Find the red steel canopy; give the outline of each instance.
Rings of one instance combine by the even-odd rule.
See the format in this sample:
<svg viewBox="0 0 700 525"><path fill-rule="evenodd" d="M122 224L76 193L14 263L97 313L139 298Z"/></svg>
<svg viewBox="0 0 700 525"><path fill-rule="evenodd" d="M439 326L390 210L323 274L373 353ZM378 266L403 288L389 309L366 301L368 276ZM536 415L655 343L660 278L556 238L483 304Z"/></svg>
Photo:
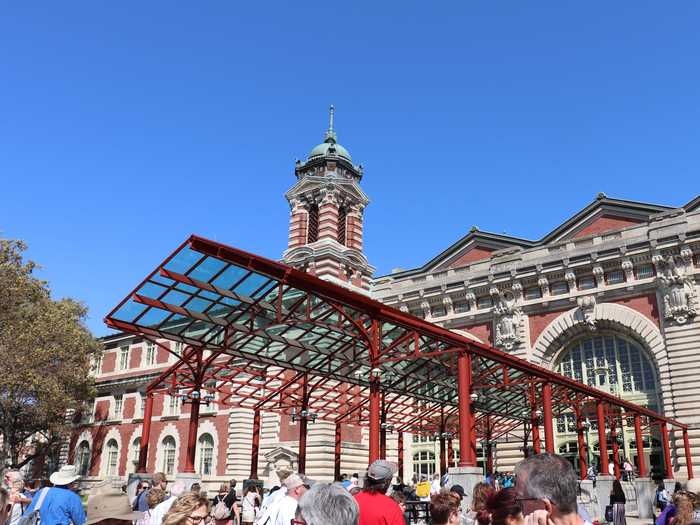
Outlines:
<svg viewBox="0 0 700 525"><path fill-rule="evenodd" d="M157 344L162 339L183 343L185 350L178 361L148 387L148 392L215 394L219 404L291 414L302 408L325 420L370 426L370 456L379 454L375 437L379 427L422 433L460 434L460 446L480 438L495 439L533 422L533 414L544 408L545 437L552 441L551 417L564 412L588 413L604 406L604 418L617 418L621 412L650 424L678 427L687 436L687 425L478 342L281 263L192 235L104 319L109 327L139 335ZM533 440L539 430L533 423Z"/></svg>

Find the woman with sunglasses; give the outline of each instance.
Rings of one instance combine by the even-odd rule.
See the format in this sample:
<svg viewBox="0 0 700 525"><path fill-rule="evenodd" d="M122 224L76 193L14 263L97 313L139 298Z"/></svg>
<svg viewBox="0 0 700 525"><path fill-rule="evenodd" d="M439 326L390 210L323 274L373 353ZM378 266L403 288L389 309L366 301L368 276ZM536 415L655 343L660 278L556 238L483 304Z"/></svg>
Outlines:
<svg viewBox="0 0 700 525"><path fill-rule="evenodd" d="M176 501L165 516L163 520L163 525L202 525L209 522L209 501L205 498L196 493L188 492Z"/></svg>

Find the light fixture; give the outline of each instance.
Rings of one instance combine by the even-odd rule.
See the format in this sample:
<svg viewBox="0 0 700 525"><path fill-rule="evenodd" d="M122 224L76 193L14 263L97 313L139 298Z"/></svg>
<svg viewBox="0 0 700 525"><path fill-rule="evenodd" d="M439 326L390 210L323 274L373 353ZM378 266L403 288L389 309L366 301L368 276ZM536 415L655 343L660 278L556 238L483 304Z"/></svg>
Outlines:
<svg viewBox="0 0 700 525"><path fill-rule="evenodd" d="M542 411L540 409L536 409L534 415L535 413L536 418L538 418L539 419L542 415Z"/></svg>
<svg viewBox="0 0 700 525"><path fill-rule="evenodd" d="M444 439L451 439L455 436L454 435L452 432L447 431L440 433L440 437Z"/></svg>
<svg viewBox="0 0 700 525"><path fill-rule="evenodd" d="M215 397L214 392L204 391L204 395L202 397L202 392L199 390L192 390L188 392L180 392L175 394L175 396L180 397L182 404L190 404L196 402L202 402L208 406L214 401Z"/></svg>
<svg viewBox="0 0 700 525"><path fill-rule="evenodd" d="M475 402L478 398L478 394L477 394L473 392L473 393L470 394L470 398L472 402Z"/></svg>
<svg viewBox="0 0 700 525"><path fill-rule="evenodd" d="M380 427L381 429L382 430L390 432L388 433L393 433L394 429L394 428L393 424L385 423L381 423Z"/></svg>
<svg viewBox="0 0 700 525"><path fill-rule="evenodd" d="M307 409L303 409L297 413L296 407L293 407L291 411L291 416L292 422L300 421L303 420L310 421L314 423L318 416L318 414L310 411Z"/></svg>
<svg viewBox="0 0 700 525"><path fill-rule="evenodd" d="M592 426L590 421L588 418L582 423L582 427L587 431L590 430L591 426Z"/></svg>

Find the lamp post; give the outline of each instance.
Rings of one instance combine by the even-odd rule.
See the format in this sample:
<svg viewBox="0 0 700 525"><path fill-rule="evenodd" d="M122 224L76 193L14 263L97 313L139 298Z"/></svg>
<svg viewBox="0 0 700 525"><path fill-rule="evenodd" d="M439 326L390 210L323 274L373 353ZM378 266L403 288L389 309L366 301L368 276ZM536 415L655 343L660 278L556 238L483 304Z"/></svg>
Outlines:
<svg viewBox="0 0 700 525"><path fill-rule="evenodd" d="M590 465L591 458L590 454L589 437L589 432L592 425L590 421L587 417L586 419L582 424L584 429L584 433L586 445L586 463L589 467ZM586 473L581 473L582 477Z"/></svg>

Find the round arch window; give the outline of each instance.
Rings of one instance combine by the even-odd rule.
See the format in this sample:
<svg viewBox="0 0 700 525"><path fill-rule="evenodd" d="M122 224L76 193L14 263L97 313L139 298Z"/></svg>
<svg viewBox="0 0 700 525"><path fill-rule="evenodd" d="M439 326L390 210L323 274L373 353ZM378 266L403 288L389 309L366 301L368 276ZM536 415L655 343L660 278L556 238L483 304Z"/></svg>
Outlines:
<svg viewBox="0 0 700 525"><path fill-rule="evenodd" d="M200 475L212 475L212 470L214 447L214 440L210 434L206 433L207 434L202 434L198 441L199 451L199 467L198 471Z"/></svg>
<svg viewBox="0 0 700 525"><path fill-rule="evenodd" d="M77 450L76 457L76 462L78 466L78 473L82 476L88 475L91 464L91 455L90 446L87 440L83 440L79 445Z"/></svg>
<svg viewBox="0 0 700 525"><path fill-rule="evenodd" d="M118 474L118 467L119 449L117 441L114 439L110 439L107 444L106 449L107 453L106 457L107 461L107 465L106 474L108 477L117 476Z"/></svg>

